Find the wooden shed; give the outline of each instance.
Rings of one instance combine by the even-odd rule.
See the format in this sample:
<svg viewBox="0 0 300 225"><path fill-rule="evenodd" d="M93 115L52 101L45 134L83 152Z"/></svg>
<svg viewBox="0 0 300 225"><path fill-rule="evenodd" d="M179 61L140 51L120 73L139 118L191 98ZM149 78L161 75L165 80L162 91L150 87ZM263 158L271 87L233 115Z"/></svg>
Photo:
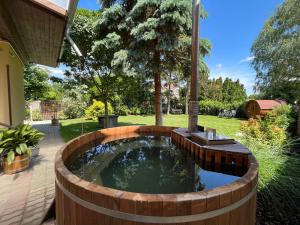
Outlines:
<svg viewBox="0 0 300 225"><path fill-rule="evenodd" d="M245 110L246 116L249 118L254 118L258 116L263 116L267 114L267 113L271 111L275 108L281 105L285 105L286 103L285 101L281 100L250 100L246 103Z"/></svg>

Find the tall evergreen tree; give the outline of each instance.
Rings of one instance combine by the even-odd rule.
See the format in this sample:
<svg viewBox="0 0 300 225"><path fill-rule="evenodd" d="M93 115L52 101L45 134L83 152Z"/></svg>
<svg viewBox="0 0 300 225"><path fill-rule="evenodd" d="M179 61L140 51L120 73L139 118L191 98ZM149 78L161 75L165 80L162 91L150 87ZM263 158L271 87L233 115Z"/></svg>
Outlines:
<svg viewBox="0 0 300 225"><path fill-rule="evenodd" d="M117 66L120 65L126 68L124 72L133 71L128 69L129 63L134 69L137 74L142 73L154 79L155 89L155 97L156 125L163 125L162 114L161 79L161 75L163 71L164 65L171 62L170 58L176 51L185 47L187 43L186 40L191 37L192 27L192 2L189 0L138 0L136 1L102 1L102 5L109 8L104 10L104 18L98 21L97 25L99 33L106 35L109 33L114 32L122 37L122 44L124 44L125 48L114 54L113 64ZM201 18L205 18L205 13L202 9Z"/></svg>

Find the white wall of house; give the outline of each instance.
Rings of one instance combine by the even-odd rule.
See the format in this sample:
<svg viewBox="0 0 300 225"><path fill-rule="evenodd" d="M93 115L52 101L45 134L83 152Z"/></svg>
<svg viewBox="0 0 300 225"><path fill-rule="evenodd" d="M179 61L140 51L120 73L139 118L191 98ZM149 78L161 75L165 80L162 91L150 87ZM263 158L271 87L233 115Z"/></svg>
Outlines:
<svg viewBox="0 0 300 225"><path fill-rule="evenodd" d="M2 122L14 126L18 125L24 121L25 110L24 89L23 72L24 74L24 66L22 62L12 47L9 42L0 40L0 122ZM9 75L9 80L7 79Z"/></svg>

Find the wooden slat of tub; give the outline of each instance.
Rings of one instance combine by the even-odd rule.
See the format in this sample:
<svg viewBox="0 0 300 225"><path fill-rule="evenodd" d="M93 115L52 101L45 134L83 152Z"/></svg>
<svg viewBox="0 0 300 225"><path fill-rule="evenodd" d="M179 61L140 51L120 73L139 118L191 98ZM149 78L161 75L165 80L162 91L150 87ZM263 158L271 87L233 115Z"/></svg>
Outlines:
<svg viewBox="0 0 300 225"><path fill-rule="evenodd" d="M253 180L256 181L256 174L252 172L252 168L250 168L250 171L241 179L244 181L244 185L241 189L241 196L245 196L252 191L252 189L256 186L254 185L253 187ZM243 207L242 205L241 223L246 225L254 225L252 224L251 224L251 220L249 218L254 215L251 215L251 209L252 205L251 202L251 198Z"/></svg>
<svg viewBox="0 0 300 225"><path fill-rule="evenodd" d="M218 190L210 190L212 191L208 191L206 203L206 209L207 211L211 211L216 210L220 208L220 191ZM205 225L218 225L218 218L216 217L213 218L205 220Z"/></svg>
<svg viewBox="0 0 300 225"><path fill-rule="evenodd" d="M141 194L137 194L134 199L131 200L134 201L135 201L136 207L136 214L141 215L151 215L151 210L148 204L148 203L147 199L151 196L147 195L142 194L144 195L142 196ZM143 224L148 225L150 225L151 224L145 223Z"/></svg>
<svg viewBox="0 0 300 225"><path fill-rule="evenodd" d="M227 166L231 166L232 162L232 153L227 152L226 155L225 163Z"/></svg>
<svg viewBox="0 0 300 225"><path fill-rule="evenodd" d="M214 155L214 151L206 149L205 148L206 156L205 161L210 164L212 161L212 159Z"/></svg>
<svg viewBox="0 0 300 225"><path fill-rule="evenodd" d="M171 194L167 195L162 194L160 196L162 200L162 207L163 207L162 211L162 215L165 216L176 216L176 196L175 194Z"/></svg>
<svg viewBox="0 0 300 225"><path fill-rule="evenodd" d="M84 207L77 204L76 205L76 212L81 212L76 214L80 215L78 219L77 217L77 221L79 221L79 224L83 224L90 225L94 224L98 225L96 220L94 219L96 218L95 216L93 217L94 214L96 214L92 211ZM86 201L91 202L92 200L92 194L88 187L92 185L87 182L83 180L80 180L80 181L76 183L78 184L76 192L76 196L78 196L82 199ZM70 188L66 189L69 190L70 190ZM80 184L81 188L79 186ZM65 225L67 224L66 222Z"/></svg>
<svg viewBox="0 0 300 225"><path fill-rule="evenodd" d="M63 152L62 154L62 158L64 162L67 160L70 155L80 147L80 143L79 138L77 138L71 141Z"/></svg>
<svg viewBox="0 0 300 225"><path fill-rule="evenodd" d="M221 191L220 192L220 208L222 208L230 205L232 201L231 200L231 188L228 186L224 186L220 188L223 190ZM230 212L228 212L218 217L218 224L226 225L230 225Z"/></svg>
<svg viewBox="0 0 300 225"><path fill-rule="evenodd" d="M232 203L239 201L241 199L241 195L240 191L241 183L237 182L235 182L231 187L232 190L231 195L232 193L231 197ZM238 208L236 209L231 211L230 214L230 225L242 225L240 224L239 223L241 211L240 208Z"/></svg>
<svg viewBox="0 0 300 225"><path fill-rule="evenodd" d="M56 183L55 187L55 191L56 195L55 202L56 218L56 222L59 224L63 224L64 216L63 206L62 208L63 201L62 192L57 185Z"/></svg>
<svg viewBox="0 0 300 225"><path fill-rule="evenodd" d="M215 163L220 165L221 164L221 160L222 154L220 151L216 151L215 154Z"/></svg>
<svg viewBox="0 0 300 225"><path fill-rule="evenodd" d="M248 157L242 154L236 154L235 156L236 160L236 164L238 167L242 167L243 165L243 160L244 158L248 158Z"/></svg>
<svg viewBox="0 0 300 225"><path fill-rule="evenodd" d="M177 216L181 216L190 215L192 210L191 209L191 194L181 194L177 196L177 200L176 213ZM190 223L180 223L180 225L187 225Z"/></svg>
<svg viewBox="0 0 300 225"><path fill-rule="evenodd" d="M192 144L190 140L189 139L185 139L187 140L187 149L186 149L189 154L191 154L191 144Z"/></svg>
<svg viewBox="0 0 300 225"><path fill-rule="evenodd" d="M124 193L124 194L120 196L120 211L132 214L135 214L136 212L136 206L135 201L131 200L135 198L136 194L127 192ZM126 220L122 221L122 225L135 225L136 223L137 222L128 221L124 221Z"/></svg>
<svg viewBox="0 0 300 225"><path fill-rule="evenodd" d="M93 189L92 198L92 203L106 208L115 210L119 210L120 206L120 195L121 197L124 192L122 191L112 191L108 189L95 185L94 188L89 187L92 191ZM120 222L118 219L106 216L102 216L102 220L107 223L110 224L116 224Z"/></svg>
<svg viewBox="0 0 300 225"><path fill-rule="evenodd" d="M256 221L256 212L257 204L256 206L257 199L257 195L255 192L255 195L251 198L250 202L249 217L250 215L249 220L249 224L251 225L255 225Z"/></svg>
<svg viewBox="0 0 300 225"><path fill-rule="evenodd" d="M207 192L199 192L199 194L196 198L191 201L191 214L198 214L203 213L207 211L207 207L206 200ZM203 220L201 221L191 222L190 225L205 225L205 221Z"/></svg>
<svg viewBox="0 0 300 225"><path fill-rule="evenodd" d="M206 159L206 152L204 148L202 147L200 147L200 156L199 157L200 161L205 161Z"/></svg>
<svg viewBox="0 0 300 225"><path fill-rule="evenodd" d="M241 212L240 215L240 220L239 224L251 225L249 223L249 215L250 205L250 201L249 201L244 204L244 205L240 207ZM252 189L251 186L251 182L248 180L242 178L244 184L243 187L240 188L241 198L245 197L248 193L250 193Z"/></svg>
<svg viewBox="0 0 300 225"><path fill-rule="evenodd" d="M198 160L199 160L200 156L200 148L202 148L198 145L196 145L195 148L195 159Z"/></svg>
<svg viewBox="0 0 300 225"><path fill-rule="evenodd" d="M156 216L163 216L163 209L164 211L163 204L163 200L161 196L162 195L154 194L156 195L151 195L151 196L147 198L148 202L148 208L149 215ZM154 225L150 223L148 224L145 225ZM144 225L144 223L141 224Z"/></svg>

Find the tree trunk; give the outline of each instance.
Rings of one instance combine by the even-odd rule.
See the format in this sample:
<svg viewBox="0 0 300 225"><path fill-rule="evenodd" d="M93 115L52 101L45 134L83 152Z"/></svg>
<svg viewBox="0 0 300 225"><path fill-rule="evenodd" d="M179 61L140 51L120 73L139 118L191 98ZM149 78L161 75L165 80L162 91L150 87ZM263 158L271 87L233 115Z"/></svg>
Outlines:
<svg viewBox="0 0 300 225"><path fill-rule="evenodd" d="M297 129L297 133L300 138L300 100L298 100L298 114Z"/></svg>
<svg viewBox="0 0 300 225"><path fill-rule="evenodd" d="M155 93L155 125L157 126L161 126L163 125L162 110L162 102L161 83L161 76L160 65L161 61L160 56L160 52L155 50L153 59L156 65L154 77Z"/></svg>
<svg viewBox="0 0 300 225"><path fill-rule="evenodd" d="M190 96L190 85L189 78L187 78L187 85L186 89L185 104L185 114L188 115L189 100Z"/></svg>
<svg viewBox="0 0 300 225"><path fill-rule="evenodd" d="M159 126L163 125L162 110L161 85L161 75L159 71L158 70L155 74L155 80L154 78L155 86L155 125Z"/></svg>
<svg viewBox="0 0 300 225"><path fill-rule="evenodd" d="M171 105L170 107L171 101L171 84L169 81L168 88L167 103L167 115L171 114L170 113L170 111Z"/></svg>
<svg viewBox="0 0 300 225"><path fill-rule="evenodd" d="M104 123L105 128L108 128L109 124L109 120L108 109L108 104L107 100L104 101L105 111L105 125Z"/></svg>

